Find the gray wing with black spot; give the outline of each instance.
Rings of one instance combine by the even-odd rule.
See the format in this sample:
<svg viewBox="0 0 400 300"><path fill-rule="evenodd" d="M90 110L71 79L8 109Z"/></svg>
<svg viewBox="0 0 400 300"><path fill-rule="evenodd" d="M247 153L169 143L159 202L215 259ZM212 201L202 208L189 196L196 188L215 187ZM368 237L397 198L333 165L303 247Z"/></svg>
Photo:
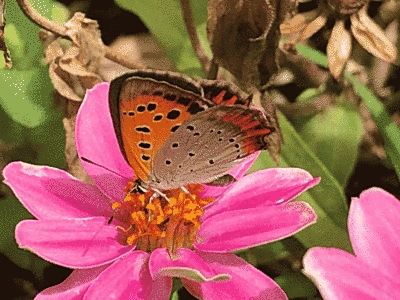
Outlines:
<svg viewBox="0 0 400 300"><path fill-rule="evenodd" d="M247 156L256 151L267 147L264 137L273 130L260 111L238 105L232 106L221 106L211 107L205 111L192 116L181 125L178 130L171 135L155 155L152 167L149 185L160 190L172 189L192 183L205 183L210 182L225 174Z"/></svg>

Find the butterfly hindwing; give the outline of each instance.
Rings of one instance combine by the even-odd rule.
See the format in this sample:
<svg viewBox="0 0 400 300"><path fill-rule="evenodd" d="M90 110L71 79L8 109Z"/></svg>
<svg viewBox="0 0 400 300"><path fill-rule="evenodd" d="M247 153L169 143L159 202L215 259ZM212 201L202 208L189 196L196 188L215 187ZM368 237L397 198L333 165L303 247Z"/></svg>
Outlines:
<svg viewBox="0 0 400 300"><path fill-rule="evenodd" d="M221 105L212 107L205 111L192 116L184 122L178 130L168 138L156 154L150 179L154 181L149 185L159 189L170 189L192 183L205 183L210 182L224 175L239 162L253 152L268 148L265 138L273 129L264 117L260 111L248 108L240 105L230 106Z"/></svg>
<svg viewBox="0 0 400 300"><path fill-rule="evenodd" d="M217 81L215 80L199 79L199 83L203 89L204 97L212 101L218 105L243 105L248 107L251 103L252 96L247 94L234 85L226 81L220 80Z"/></svg>

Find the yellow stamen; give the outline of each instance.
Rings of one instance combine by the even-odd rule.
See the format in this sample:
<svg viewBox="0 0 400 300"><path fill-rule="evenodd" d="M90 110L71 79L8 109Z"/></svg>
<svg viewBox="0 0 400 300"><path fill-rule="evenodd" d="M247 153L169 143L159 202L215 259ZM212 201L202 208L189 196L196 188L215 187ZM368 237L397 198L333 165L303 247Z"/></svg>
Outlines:
<svg viewBox="0 0 400 300"><path fill-rule="evenodd" d="M126 188L127 194L122 202L113 202L112 207L115 213L113 218L126 225L122 225L117 226L122 238L127 245L131 245L136 244L136 249L150 252L157 248L168 248L172 254L177 249L184 247L191 248L201 224L199 219L204 212L204 206L214 201L211 197L201 199L200 194L203 189L203 185L197 184L189 185L185 187L190 194L185 193L182 189L176 189L165 192L169 201L160 196L154 198L154 192L150 190L143 194L139 193L131 192L134 184L130 183ZM148 202L153 195L151 203Z"/></svg>

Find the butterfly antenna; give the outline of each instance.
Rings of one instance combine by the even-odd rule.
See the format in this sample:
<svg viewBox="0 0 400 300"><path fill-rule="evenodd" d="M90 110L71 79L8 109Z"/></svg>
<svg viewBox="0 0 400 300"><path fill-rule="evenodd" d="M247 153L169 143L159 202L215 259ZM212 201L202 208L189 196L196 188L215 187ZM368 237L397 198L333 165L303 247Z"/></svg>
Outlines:
<svg viewBox="0 0 400 300"><path fill-rule="evenodd" d="M81 160L94 165L102 168L122 178L126 178L125 177L110 169L106 167L94 162L91 160L84 157L80 157L81 159Z"/></svg>
<svg viewBox="0 0 400 300"><path fill-rule="evenodd" d="M83 251L82 256L85 256L88 252L95 239L100 232L102 228L99 228L99 230L97 230L94 234L92 238L89 242L84 250L84 253ZM105 221L105 224L110 225L113 219L114 215L112 215L109 220Z"/></svg>

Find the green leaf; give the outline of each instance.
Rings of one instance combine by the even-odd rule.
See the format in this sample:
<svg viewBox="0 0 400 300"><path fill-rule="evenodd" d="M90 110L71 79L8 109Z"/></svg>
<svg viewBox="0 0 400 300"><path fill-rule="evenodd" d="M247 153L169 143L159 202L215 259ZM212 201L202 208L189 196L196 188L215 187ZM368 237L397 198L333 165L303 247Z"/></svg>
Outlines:
<svg viewBox="0 0 400 300"><path fill-rule="evenodd" d="M10 117L15 121L25 126L30 127L38 126L46 120L46 114L50 107L51 103L51 93L53 89L48 74L47 68L42 67L29 71L5 70L0 70L0 104Z"/></svg>
<svg viewBox="0 0 400 300"><path fill-rule="evenodd" d="M172 294L170 298L170 300L178 300L179 298L178 291L176 291L173 293Z"/></svg>
<svg viewBox="0 0 400 300"><path fill-rule="evenodd" d="M7 24L5 34L5 40L9 47L13 61L13 70L24 70L31 69L36 66L40 66L43 58L43 48L38 36L40 28L26 17L19 7L16 1L8 1L5 13ZM50 0L34 0L29 2L39 13L47 18L50 18L54 2ZM15 52L17 56L13 56ZM23 56L19 55L23 52Z"/></svg>
<svg viewBox="0 0 400 300"><path fill-rule="evenodd" d="M18 248L15 239L15 226L21 221L25 219L31 219L32 217L29 213L15 197L11 196L0 201L0 210L1 216L0 222L1 226L0 235L0 251L4 254L8 256L12 261L21 267L28 269L29 267L29 252Z"/></svg>
<svg viewBox="0 0 400 300"><path fill-rule="evenodd" d="M290 123L280 112L279 115L280 125L285 142L282 148L282 152L280 162L280 167L298 167L306 170L311 173L314 177L321 177L321 182L316 186L301 194L296 200L304 201L310 204L318 216L317 223L310 226L304 229L295 235L303 244L307 248L315 246L337 247L351 252L351 247L347 231L347 220L348 208L346 199L342 188L334 177L319 159L315 156ZM263 151L251 169L251 171L275 166L273 161L266 151Z"/></svg>
<svg viewBox="0 0 400 300"><path fill-rule="evenodd" d="M285 274L275 278L274 279L285 292L289 299L296 298L303 298L312 299L312 297L317 295L318 291L316 287L306 276L299 272L294 272L289 274Z"/></svg>
<svg viewBox="0 0 400 300"><path fill-rule="evenodd" d="M378 128L384 139L385 144L384 146L387 153L399 179L400 179L400 130L395 123L379 99L363 84L352 75L346 72L345 71L345 76L352 84L355 90L366 104ZM327 59L326 55L319 51L298 43L296 46L297 51L302 55L322 66L327 68Z"/></svg>
<svg viewBox="0 0 400 300"><path fill-rule="evenodd" d="M23 39L18 29L17 25L7 23L5 27L5 41L9 49L12 60L13 70L17 66L26 67L30 66L30 57L26 55L25 50L26 43ZM3 58L4 57L0 57L1 69L5 68L5 63ZM0 52L1 56L2 56L3 52Z"/></svg>
<svg viewBox="0 0 400 300"><path fill-rule="evenodd" d="M53 109L48 115L46 122L32 129L29 138L30 142L39 150L36 159L35 164L42 165L49 165L49 166L61 168L65 166L65 132L62 121L62 113L61 109Z"/></svg>
<svg viewBox="0 0 400 300"><path fill-rule="evenodd" d="M319 65L328 68L328 61L327 57L324 53L320 51L307 46L303 44L296 44L296 50L303 56L313 61Z"/></svg>
<svg viewBox="0 0 400 300"><path fill-rule="evenodd" d="M25 140L25 138L28 133L28 129L20 124L16 122L0 107L0 140L7 144L14 145L21 145Z"/></svg>
<svg viewBox="0 0 400 300"><path fill-rule="evenodd" d="M40 279L43 273L43 271L49 264L49 263L28 251L19 248L15 240L15 226L21 221L25 219L32 219L32 216L14 196L10 196L0 201L0 212L1 216L0 223L0 251L10 259L14 263L20 267L31 271Z"/></svg>
<svg viewBox="0 0 400 300"><path fill-rule="evenodd" d="M192 75L202 75L201 67L191 46L190 41L183 19L180 3L178 0L166 0L162 1L156 0L141 1L121 0L116 0L117 4L123 8L137 14L150 30L157 39L165 51L168 57L177 67L180 71ZM196 27L202 30L201 36L205 36L205 26L207 19L207 0L199 0L197 1L191 1L191 7Z"/></svg>
<svg viewBox="0 0 400 300"><path fill-rule="evenodd" d="M334 222L336 224L343 229L347 229L347 219L348 205L344 194L342 188L322 162L321 162L304 142L290 123L283 114L279 113L279 119L285 141L285 143L282 148L282 157L289 166L294 167L298 167L306 170L311 173L314 177L321 177L321 182L315 187L310 190L310 192L314 198L318 199L319 203Z"/></svg>
<svg viewBox="0 0 400 300"><path fill-rule="evenodd" d="M70 18L70 12L66 6L58 2L54 2L52 5L51 14L51 20L58 23L63 23L67 22Z"/></svg>
<svg viewBox="0 0 400 300"><path fill-rule="evenodd" d="M347 79L353 84L355 90L363 100L371 113L371 115L377 126L384 140L384 147L389 158L394 167L398 178L400 179L400 129L395 123L393 119L387 111L379 99L363 84L350 74L346 74Z"/></svg>
<svg viewBox="0 0 400 300"><path fill-rule="evenodd" d="M235 253L240 257L244 259L251 264L256 267L262 264L267 264L285 257L289 254L289 252L280 240L275 242L269 243L241 251Z"/></svg>
<svg viewBox="0 0 400 300"><path fill-rule="evenodd" d="M183 287L183 285L180 279L181 278L173 278L173 282L172 287L171 296L170 300L173 299L179 299L179 295L178 294L179 290Z"/></svg>
<svg viewBox="0 0 400 300"><path fill-rule="evenodd" d="M339 105L330 107L324 112L311 116L294 118L293 125L301 137L335 177L344 188L352 172L358 156L358 148L361 140L363 129L362 122L356 107L342 99L342 101L336 101ZM310 99L314 98L319 95L312 95ZM301 94L299 98L306 98Z"/></svg>

